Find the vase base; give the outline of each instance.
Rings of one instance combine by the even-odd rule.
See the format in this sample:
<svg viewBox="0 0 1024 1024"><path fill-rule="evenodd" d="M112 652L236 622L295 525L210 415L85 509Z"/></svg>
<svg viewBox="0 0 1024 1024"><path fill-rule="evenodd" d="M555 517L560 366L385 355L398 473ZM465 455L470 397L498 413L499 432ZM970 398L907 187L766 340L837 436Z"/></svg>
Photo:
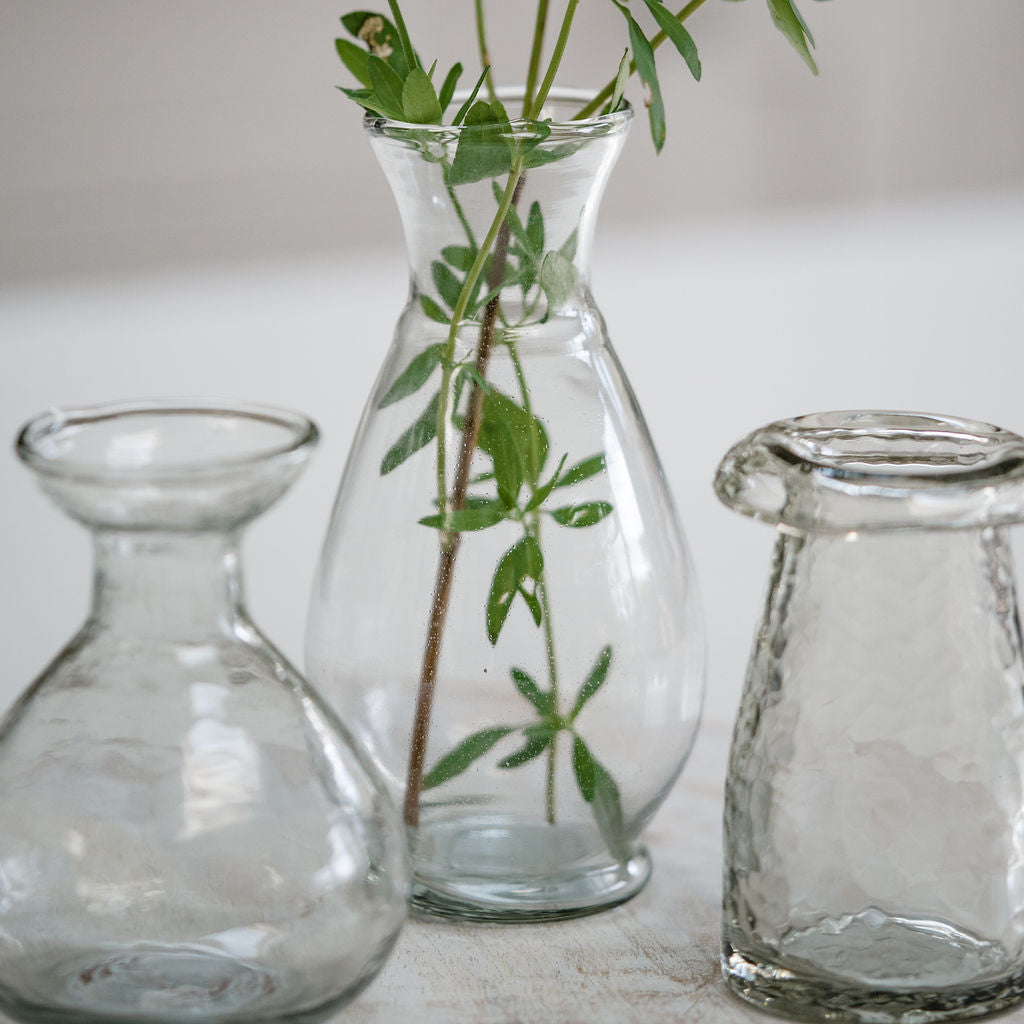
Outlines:
<svg viewBox="0 0 1024 1024"><path fill-rule="evenodd" d="M134 1024L168 1024L212 1022L287 1022L291 1024L319 1024L357 993L363 983L319 1003L299 978L197 947L142 944L75 952L41 960L34 955L24 965L12 964L0 979L0 1009L12 1019L30 1024L112 1024L119 1021Z"/></svg>
<svg viewBox="0 0 1024 1024"><path fill-rule="evenodd" d="M1024 971L1019 969L996 976L992 974L973 983L944 984L937 978L930 984L874 984L868 979L855 984L840 977L822 976L797 967L768 962L743 953L726 941L723 945L722 973L731 991L746 1002L777 1015L796 1020L838 1022L842 1024L919 1024L976 1019L1006 1010L1024 998ZM884 954L885 941L879 940L879 951Z"/></svg>
<svg viewBox="0 0 1024 1024"><path fill-rule="evenodd" d="M412 907L421 914L456 919L495 922L537 922L588 915L628 900L643 888L651 874L651 858L643 846L634 847L629 858L622 862L587 857L593 842L590 831L569 825L528 824L521 821L485 816L423 825L415 841Z"/></svg>

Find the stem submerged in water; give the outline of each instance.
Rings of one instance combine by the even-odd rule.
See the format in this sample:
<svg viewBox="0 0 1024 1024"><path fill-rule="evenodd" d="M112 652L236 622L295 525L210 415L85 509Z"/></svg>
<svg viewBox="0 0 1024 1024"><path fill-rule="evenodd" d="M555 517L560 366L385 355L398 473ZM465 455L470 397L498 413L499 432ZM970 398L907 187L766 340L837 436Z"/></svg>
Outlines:
<svg viewBox="0 0 1024 1024"><path fill-rule="evenodd" d="M520 160L513 168L497 214L472 266L460 295L449 332L438 413L438 498L440 510L459 510L464 506L472 459L478 436L484 393L474 380L451 495L447 493L446 449L445 436L448 419L453 357L457 331L491 247L496 248L487 284L489 291L497 287L504 277L510 231L506 214L517 201L524 181ZM461 534L443 533L416 705L404 804L404 820L409 827L417 827L419 822L419 801L424 771L429 724L456 559ZM495 295L486 306L477 347L475 368L481 379L486 377L501 296Z"/></svg>
<svg viewBox="0 0 1024 1024"><path fill-rule="evenodd" d="M475 451L484 394L478 383L474 380L452 490L448 492L446 439L457 334L492 249L494 253L488 280L488 290L497 288L504 277L510 233L508 213L521 194L524 182L522 156L513 160L497 212L469 270L454 309L445 350L437 423L437 487L438 509L444 512L463 508L472 458ZM432 706L460 535L445 532L442 538L415 710L403 810L406 826L417 827ZM535 120L548 96L561 61L580 0L569 0L547 71L527 116ZM480 379L485 379L501 298L497 293L487 304L480 328L475 367ZM549 781L548 814L553 819L553 773ZM478 0L478 14L482 17L482 0Z"/></svg>

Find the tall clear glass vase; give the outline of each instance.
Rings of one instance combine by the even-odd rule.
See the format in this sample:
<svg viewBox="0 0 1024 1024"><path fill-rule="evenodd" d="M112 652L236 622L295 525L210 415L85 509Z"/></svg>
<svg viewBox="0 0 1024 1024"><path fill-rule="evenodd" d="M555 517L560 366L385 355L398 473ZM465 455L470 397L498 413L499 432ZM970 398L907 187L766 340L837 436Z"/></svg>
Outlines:
<svg viewBox="0 0 1024 1024"><path fill-rule="evenodd" d="M703 628L690 556L646 428L589 289L589 260L598 202L628 130L630 111L571 122L583 100L567 92L554 99L540 121L430 128L367 118L366 131L396 197L406 233L411 277L409 298L355 439L336 501L313 595L307 642L307 672L367 747L404 807L414 866L414 901L429 912L486 919L547 918L588 912L633 896L650 875L650 859L638 839L681 771L697 729L703 686Z"/></svg>

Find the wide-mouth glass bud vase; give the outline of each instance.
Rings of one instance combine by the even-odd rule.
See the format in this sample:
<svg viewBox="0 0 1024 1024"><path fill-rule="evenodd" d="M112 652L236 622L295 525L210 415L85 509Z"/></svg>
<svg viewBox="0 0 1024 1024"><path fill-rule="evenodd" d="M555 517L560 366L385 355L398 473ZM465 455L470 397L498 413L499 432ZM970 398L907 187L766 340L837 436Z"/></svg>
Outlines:
<svg viewBox="0 0 1024 1024"><path fill-rule="evenodd" d="M717 494L732 508L778 526L767 602L756 638L735 731L726 787L723 970L732 991L756 1005L802 1020L916 1024L975 1017L1006 1008L1024 995L1024 664L1008 526L1024 520L1024 439L997 427L952 417L905 413L849 412L808 416L772 424L743 440L725 457L716 479Z"/></svg>
<svg viewBox="0 0 1024 1024"><path fill-rule="evenodd" d="M283 494L308 458L317 439L316 426L300 415L254 405L189 402L136 403L51 411L28 423L18 439L17 452L50 498L94 534L95 572L92 610L84 627L16 703L0 727L0 1010L17 1021L68 1024L322 1021L361 990L381 967L406 916L409 873L399 813L378 776L323 702L253 625L243 605L238 556L239 531Z"/></svg>
<svg viewBox="0 0 1024 1024"><path fill-rule="evenodd" d="M597 205L632 118L628 110L577 122L569 120L584 99L568 92L553 100L540 121L430 128L368 118L366 131L396 197L406 233L411 275L409 298L355 439L338 494L312 599L307 641L307 671L363 741L403 805L412 850L415 905L439 914L504 920L574 915L627 899L646 882L651 864L638 838L682 769L697 729L703 686L703 629L691 562L651 440L590 292L588 272Z"/></svg>

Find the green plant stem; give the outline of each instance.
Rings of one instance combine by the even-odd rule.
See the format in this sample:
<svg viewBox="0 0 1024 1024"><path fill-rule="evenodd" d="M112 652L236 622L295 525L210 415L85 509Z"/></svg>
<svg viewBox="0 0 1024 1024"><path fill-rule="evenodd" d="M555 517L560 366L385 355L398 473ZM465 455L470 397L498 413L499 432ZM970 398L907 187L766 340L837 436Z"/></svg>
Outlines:
<svg viewBox="0 0 1024 1024"><path fill-rule="evenodd" d="M504 277L510 229L507 219L508 210L518 199L524 181L521 160L514 162L499 210L478 252L459 297L449 333L440 395L437 439L439 474L439 509L460 509L464 504L471 464L481 420L483 390L474 381L469 410L463 428L463 437L451 495L447 494L447 471L445 467L446 433L455 342L457 330L492 246L496 247L488 282L488 291L496 287ZM437 671L461 534L443 532L414 718L403 812L405 825L415 828L419 823L419 806ZM486 307L477 348L475 368L481 379L485 378L501 296L495 294Z"/></svg>
<svg viewBox="0 0 1024 1024"><path fill-rule="evenodd" d="M454 370L454 358L458 329L465 317L470 299L483 272L489 254L503 228L507 238L508 229L506 218L521 180L523 159L519 158L513 162L506 185L496 214L468 272L454 309L446 342L437 423L437 467L436 474L438 507L442 512L448 508L446 435L452 374Z"/></svg>
<svg viewBox="0 0 1024 1024"><path fill-rule="evenodd" d="M546 571L542 571L537 583L537 596L540 603L552 706L555 714L559 714L559 684L551 608L546 581ZM557 732L551 739L547 752L545 799L545 815L548 823L554 826L556 817L555 784L557 761ZM521 360L514 341L510 341L509 350L526 413L532 416L532 403ZM526 533L533 538L541 550L541 522L539 512L529 514L526 525ZM537 461L535 435L532 439L534 446L533 460Z"/></svg>
<svg viewBox="0 0 1024 1024"><path fill-rule="evenodd" d="M527 117L534 120L538 118L552 86L559 67L561 63L571 30L572 25L580 0L569 0L544 79L529 111Z"/></svg>
<svg viewBox="0 0 1024 1024"><path fill-rule="evenodd" d="M523 156L512 160L507 182L495 216L468 272L455 307L445 349L437 422L437 485L439 510L459 509L464 501L471 462L475 449L484 394L477 382L473 382L470 409L463 427L463 437L453 490L449 497L447 485L446 436L457 333L491 250L495 249L491 272L494 289L503 281L510 230L506 215L523 188ZM436 680L460 534L444 531L442 538L413 724L403 812L406 825L412 828L418 827L420 798ZM533 106L532 117L543 107L560 64L579 0L569 0L557 42L544 79ZM496 294L486 306L477 350L476 369L481 379L485 378L501 295Z"/></svg>
<svg viewBox="0 0 1024 1024"><path fill-rule="evenodd" d="M481 69L485 74L485 84L490 102L496 101L496 95L486 34L483 0L475 0L475 19L477 34L477 39L481 65Z"/></svg>
<svg viewBox="0 0 1024 1024"><path fill-rule="evenodd" d="M410 69L418 67L418 62L404 18L397 0L389 0L389 5L405 58Z"/></svg>
<svg viewBox="0 0 1024 1024"><path fill-rule="evenodd" d="M540 66L548 13L548 0L538 0L537 15L531 49L522 110L525 118L532 107L538 78L540 71Z"/></svg>
<svg viewBox="0 0 1024 1024"><path fill-rule="evenodd" d="M615 86L614 77L583 107L574 115L573 120L581 120L592 116L597 113L613 94ZM681 23L685 21L702 6L708 0L690 0L675 16L677 21ZM668 37L662 30L650 39L650 44L654 50L661 46ZM630 75L636 72L636 62L630 62Z"/></svg>
<svg viewBox="0 0 1024 1024"><path fill-rule="evenodd" d="M559 685L550 599L547 586L545 569L537 583L537 595L541 609L549 676L549 685L554 713L559 714ZM556 812L555 799L556 758L557 732L552 738L548 748L547 755L545 798L546 818L549 824L554 825ZM539 548L541 546L540 527L540 517L536 513L531 516L531 532Z"/></svg>

